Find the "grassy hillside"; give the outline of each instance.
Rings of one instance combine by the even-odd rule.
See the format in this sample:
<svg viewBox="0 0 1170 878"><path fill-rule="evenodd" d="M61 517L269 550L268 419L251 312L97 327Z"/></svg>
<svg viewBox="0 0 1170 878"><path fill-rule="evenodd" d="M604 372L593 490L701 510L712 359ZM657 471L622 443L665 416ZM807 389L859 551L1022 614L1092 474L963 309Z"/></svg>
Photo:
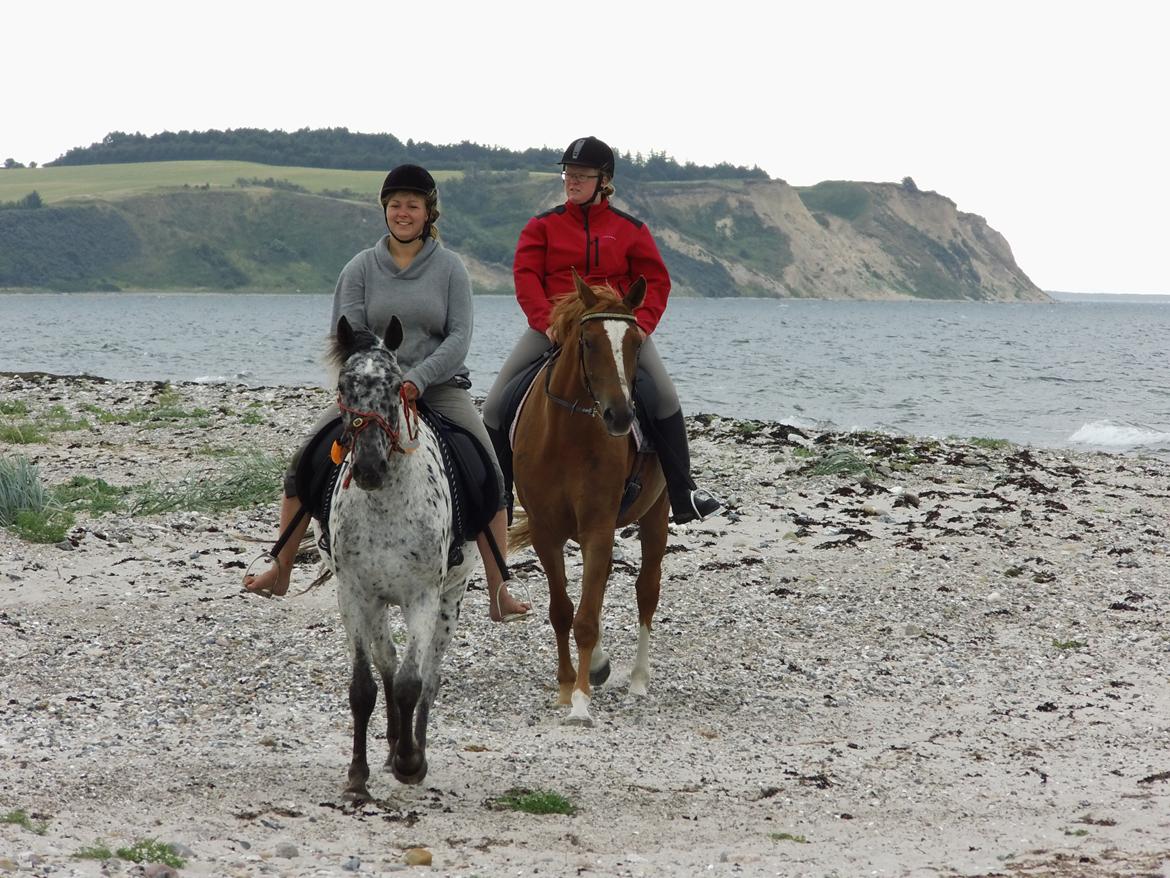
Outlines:
<svg viewBox="0 0 1170 878"><path fill-rule="evenodd" d="M374 243L386 230L376 198L383 172L290 167L226 161L191 161L0 170L0 289L100 290L104 289L326 291L355 252ZM620 178L616 205L644 219L653 230L679 295L862 298L918 298L1033 301L1045 298L1013 261L1008 243L980 218L959 212L946 197L894 185L832 181L796 190L781 181L710 180L679 182L640 182ZM511 260L518 234L530 216L561 201L563 194L556 173L470 170L438 172L443 242L466 258L479 293L510 293Z"/></svg>
<svg viewBox="0 0 1170 878"><path fill-rule="evenodd" d="M46 204L51 204L71 199L92 198L115 200L145 193L185 188L232 188L238 179L283 180L314 193L351 191L366 199L375 199L385 173L381 171L358 171L276 166L245 162L215 161L179 161L128 164L62 166L0 170L0 202L15 201L36 190ZM437 182L462 177L460 171L439 171L434 174Z"/></svg>

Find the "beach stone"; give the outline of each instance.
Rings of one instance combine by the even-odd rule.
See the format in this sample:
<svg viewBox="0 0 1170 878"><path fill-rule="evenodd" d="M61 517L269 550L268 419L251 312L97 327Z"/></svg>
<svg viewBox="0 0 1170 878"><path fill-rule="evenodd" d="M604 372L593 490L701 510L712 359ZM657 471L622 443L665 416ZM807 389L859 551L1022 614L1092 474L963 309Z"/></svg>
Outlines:
<svg viewBox="0 0 1170 878"><path fill-rule="evenodd" d="M274 856L286 859L292 859L299 857L299 850L296 845L288 842L281 842L276 845L274 849Z"/></svg>
<svg viewBox="0 0 1170 878"><path fill-rule="evenodd" d="M171 866L160 863L151 863L144 865L142 873L145 878L178 878L179 872Z"/></svg>
<svg viewBox="0 0 1170 878"><path fill-rule="evenodd" d="M430 851L424 848L413 848L407 850L404 855L404 859L407 865L414 866L424 865L429 867L432 863L432 855Z"/></svg>
<svg viewBox="0 0 1170 878"><path fill-rule="evenodd" d="M357 856L352 856L344 863L343 863L341 868L346 871L355 872L359 871L361 867L361 861Z"/></svg>

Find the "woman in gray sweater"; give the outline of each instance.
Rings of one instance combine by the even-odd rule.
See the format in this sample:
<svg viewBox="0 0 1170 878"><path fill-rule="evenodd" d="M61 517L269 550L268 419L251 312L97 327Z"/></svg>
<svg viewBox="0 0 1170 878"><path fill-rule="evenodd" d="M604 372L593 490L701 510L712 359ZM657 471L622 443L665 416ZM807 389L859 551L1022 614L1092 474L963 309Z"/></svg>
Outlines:
<svg viewBox="0 0 1170 878"><path fill-rule="evenodd" d="M396 355L404 371L403 391L409 400L422 398L431 408L473 433L489 454L502 487L503 478L483 422L470 397L466 359L474 323L470 278L459 256L441 245L435 223L439 216L437 188L431 175L423 167L408 164L395 167L387 176L379 194L389 232L376 245L356 254L342 271L336 284L330 326L336 327L340 316L383 337L392 316L399 316L405 335ZM488 585L490 619L507 621L525 616L532 606L511 596L483 534L478 539ZM249 591L283 595L288 591L291 569L309 518L304 517L278 554L275 565L258 575L245 577L244 586ZM296 495L295 474L304 446L296 452L286 473L280 518L282 534L301 505ZM506 499L501 495L499 511L488 526L502 552L506 552ZM309 438L340 414L335 405L320 417Z"/></svg>

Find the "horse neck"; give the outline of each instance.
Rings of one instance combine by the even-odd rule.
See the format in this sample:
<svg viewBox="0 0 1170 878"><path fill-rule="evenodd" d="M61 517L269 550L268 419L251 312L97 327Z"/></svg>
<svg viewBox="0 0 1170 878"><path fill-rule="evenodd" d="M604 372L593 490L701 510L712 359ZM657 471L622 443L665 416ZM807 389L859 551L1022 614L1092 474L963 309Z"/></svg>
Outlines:
<svg viewBox="0 0 1170 878"><path fill-rule="evenodd" d="M584 404L589 404L593 401L586 398L589 392L585 380L580 349L581 339L579 330L574 329L562 343L561 352L552 366L552 376L550 380L550 390L563 398L572 400L579 396Z"/></svg>

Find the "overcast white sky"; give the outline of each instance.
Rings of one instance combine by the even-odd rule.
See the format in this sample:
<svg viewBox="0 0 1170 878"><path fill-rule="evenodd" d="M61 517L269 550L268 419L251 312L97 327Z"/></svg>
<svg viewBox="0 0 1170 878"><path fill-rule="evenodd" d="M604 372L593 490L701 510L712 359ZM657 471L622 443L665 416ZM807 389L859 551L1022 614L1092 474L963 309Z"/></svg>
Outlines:
<svg viewBox="0 0 1170 878"><path fill-rule="evenodd" d="M114 131L340 127L444 144L465 140L514 148L564 145L577 136L593 133L623 151L664 151L681 161L754 165L797 186L829 179L898 181L907 175L979 215L1006 236L1021 267L1045 290L1170 293L1167 111L1170 59L1160 2L1047 2L867 0L784 3L766 0L514 2L262 2L207 0L194 6L124 0L66 3L6 3L0 70L0 157L41 164Z"/></svg>

